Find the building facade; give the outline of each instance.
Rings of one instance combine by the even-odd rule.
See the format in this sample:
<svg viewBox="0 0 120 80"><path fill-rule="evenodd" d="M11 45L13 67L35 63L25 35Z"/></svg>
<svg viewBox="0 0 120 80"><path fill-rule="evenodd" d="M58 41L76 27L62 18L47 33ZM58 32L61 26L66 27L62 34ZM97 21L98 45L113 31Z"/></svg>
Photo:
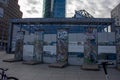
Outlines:
<svg viewBox="0 0 120 80"><path fill-rule="evenodd" d="M114 18L115 20L115 24L116 26L120 26L120 4L118 4L111 12L111 18Z"/></svg>
<svg viewBox="0 0 120 80"><path fill-rule="evenodd" d="M59 18L60 17L64 18L65 17L66 9L66 0L42 0L44 1L43 4L43 17L46 18L57 18L55 17Z"/></svg>
<svg viewBox="0 0 120 80"><path fill-rule="evenodd" d="M52 13L51 8L51 0L43 0L43 17L48 18L46 17L51 17L51 11Z"/></svg>
<svg viewBox="0 0 120 80"><path fill-rule="evenodd" d="M9 19L20 18L22 18L22 12L20 10L20 6L18 4L18 0L0 0L0 47L5 49L6 45L7 45L8 35L9 21Z"/></svg>

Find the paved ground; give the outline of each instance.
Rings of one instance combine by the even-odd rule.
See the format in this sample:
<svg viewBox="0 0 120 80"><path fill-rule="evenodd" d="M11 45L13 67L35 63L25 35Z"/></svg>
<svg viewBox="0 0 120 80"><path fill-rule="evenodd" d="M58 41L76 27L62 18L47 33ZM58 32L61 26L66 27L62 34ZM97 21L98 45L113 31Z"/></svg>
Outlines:
<svg viewBox="0 0 120 80"><path fill-rule="evenodd" d="M104 72L103 71L101 67L100 71L90 71L82 70L81 71L80 66L69 66L65 68L61 69L55 68L50 68L49 69L48 64L31 65L26 65L21 63L23 62L11 63L2 62L3 59L8 59L12 57L13 57L13 55L7 54L3 53L5 52L0 52L0 67L9 68L9 70L7 72L8 75L13 76L19 78L19 80L105 80ZM120 71L115 70L117 69L110 68L109 67L108 72L110 76L110 80L120 80Z"/></svg>

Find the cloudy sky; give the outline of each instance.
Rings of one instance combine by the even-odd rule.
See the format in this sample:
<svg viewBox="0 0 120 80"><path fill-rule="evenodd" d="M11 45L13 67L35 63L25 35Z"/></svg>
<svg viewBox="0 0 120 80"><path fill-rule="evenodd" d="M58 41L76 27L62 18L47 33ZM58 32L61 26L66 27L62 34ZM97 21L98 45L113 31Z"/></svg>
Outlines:
<svg viewBox="0 0 120 80"><path fill-rule="evenodd" d="M68 17L72 17L74 14L75 10L79 10L84 9L95 17L103 17L107 18L105 17L110 17L110 11L116 6L120 3L120 0L67 0L66 12L67 16ZM40 17L38 18L42 17L42 10L43 0L19 0L19 2L20 8L23 13L23 18L27 18Z"/></svg>

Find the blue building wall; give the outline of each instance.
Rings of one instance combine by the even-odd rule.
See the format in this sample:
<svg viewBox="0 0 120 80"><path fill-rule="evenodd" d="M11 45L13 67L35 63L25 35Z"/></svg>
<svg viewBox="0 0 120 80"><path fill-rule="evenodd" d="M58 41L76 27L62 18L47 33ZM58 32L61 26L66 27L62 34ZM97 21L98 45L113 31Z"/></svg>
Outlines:
<svg viewBox="0 0 120 80"><path fill-rule="evenodd" d="M48 18L52 17L51 14L51 5L52 7L51 2L53 0L43 0L43 16L44 18Z"/></svg>
<svg viewBox="0 0 120 80"><path fill-rule="evenodd" d="M65 11L66 7L65 9L66 4L66 0L54 0L53 9L53 17L65 17Z"/></svg>
<svg viewBox="0 0 120 80"><path fill-rule="evenodd" d="M66 0L43 0L43 17L46 18L55 18L58 17L56 18L60 17L64 18L66 13Z"/></svg>

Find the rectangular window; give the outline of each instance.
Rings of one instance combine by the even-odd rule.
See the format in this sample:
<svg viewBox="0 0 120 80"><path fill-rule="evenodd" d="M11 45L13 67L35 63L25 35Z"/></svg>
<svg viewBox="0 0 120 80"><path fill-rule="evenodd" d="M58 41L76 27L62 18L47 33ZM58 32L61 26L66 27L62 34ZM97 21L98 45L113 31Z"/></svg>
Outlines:
<svg viewBox="0 0 120 80"><path fill-rule="evenodd" d="M119 25L119 22L117 22L117 25Z"/></svg>
<svg viewBox="0 0 120 80"><path fill-rule="evenodd" d="M4 13L4 9L2 8L0 8L0 17L3 17Z"/></svg>

